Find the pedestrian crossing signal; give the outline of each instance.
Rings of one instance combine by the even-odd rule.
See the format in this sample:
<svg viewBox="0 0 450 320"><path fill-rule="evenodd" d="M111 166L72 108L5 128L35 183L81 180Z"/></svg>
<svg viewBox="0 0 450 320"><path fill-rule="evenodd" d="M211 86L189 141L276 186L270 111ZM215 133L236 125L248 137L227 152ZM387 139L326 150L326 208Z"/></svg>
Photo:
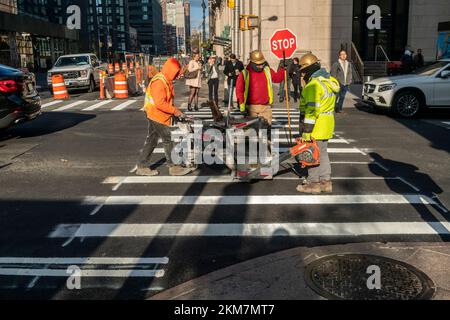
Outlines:
<svg viewBox="0 0 450 320"><path fill-rule="evenodd" d="M243 31L253 30L258 28L259 24L259 16L253 15L241 15L240 18L240 30Z"/></svg>

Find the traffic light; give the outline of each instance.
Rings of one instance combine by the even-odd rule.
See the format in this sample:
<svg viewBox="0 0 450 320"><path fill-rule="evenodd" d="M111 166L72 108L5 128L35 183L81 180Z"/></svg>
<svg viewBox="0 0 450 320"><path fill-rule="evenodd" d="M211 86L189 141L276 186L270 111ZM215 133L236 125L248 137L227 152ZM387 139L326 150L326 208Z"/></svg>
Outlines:
<svg viewBox="0 0 450 320"><path fill-rule="evenodd" d="M228 8L233 9L235 8L235 0L228 0Z"/></svg>
<svg viewBox="0 0 450 320"><path fill-rule="evenodd" d="M240 30L243 31L253 30L258 28L259 26L259 16L253 15L241 15L240 18Z"/></svg>

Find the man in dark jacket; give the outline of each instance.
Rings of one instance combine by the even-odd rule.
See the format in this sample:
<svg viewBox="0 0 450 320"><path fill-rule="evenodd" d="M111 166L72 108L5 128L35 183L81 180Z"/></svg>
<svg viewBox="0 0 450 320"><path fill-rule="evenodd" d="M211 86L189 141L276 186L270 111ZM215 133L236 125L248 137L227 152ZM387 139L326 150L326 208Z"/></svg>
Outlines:
<svg viewBox="0 0 450 320"><path fill-rule="evenodd" d="M234 95L234 91L236 87L237 78L244 69L244 66L242 62L238 60L235 54L231 54L229 59L225 64L224 73L226 77L227 75L228 90L229 90L225 100L228 104L228 100L231 94L231 105L233 108Z"/></svg>
<svg viewBox="0 0 450 320"><path fill-rule="evenodd" d="M336 104L335 113L342 113L346 95L353 80L353 67L352 63L348 61L348 56L346 50L341 50L339 53L339 57L338 61L334 63L331 69L331 76L337 79L340 85L340 91L337 97Z"/></svg>
<svg viewBox="0 0 450 320"><path fill-rule="evenodd" d="M425 65L423 53L422 55L422 49L418 49L417 53L414 57L414 64L415 68L420 68L424 66Z"/></svg>

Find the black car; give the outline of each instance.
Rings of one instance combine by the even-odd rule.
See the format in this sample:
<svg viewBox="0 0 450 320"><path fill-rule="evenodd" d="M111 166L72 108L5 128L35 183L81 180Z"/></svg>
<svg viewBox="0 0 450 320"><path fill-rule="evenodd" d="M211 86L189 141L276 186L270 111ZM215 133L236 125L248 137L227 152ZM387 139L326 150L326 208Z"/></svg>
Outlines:
<svg viewBox="0 0 450 320"><path fill-rule="evenodd" d="M31 73L25 72L0 64L0 130L5 129L12 125L22 122L34 119L41 114L41 100L36 89L35 76Z"/></svg>

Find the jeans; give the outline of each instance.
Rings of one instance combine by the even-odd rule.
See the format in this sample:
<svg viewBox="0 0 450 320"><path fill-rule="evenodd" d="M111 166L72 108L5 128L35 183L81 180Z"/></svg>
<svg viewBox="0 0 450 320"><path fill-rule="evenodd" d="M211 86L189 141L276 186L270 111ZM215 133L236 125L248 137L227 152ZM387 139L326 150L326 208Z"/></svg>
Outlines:
<svg viewBox="0 0 450 320"><path fill-rule="evenodd" d="M337 96L335 111L337 112L341 112L343 109L343 107L345 100L346 95L349 90L349 86L347 85L342 85L341 83L340 87L340 91Z"/></svg>
<svg viewBox="0 0 450 320"><path fill-rule="evenodd" d="M157 147L159 138L161 137L164 148L167 163L168 167L173 165L171 154L174 147L174 144L171 138L171 131L170 127L164 125L149 119L148 120L148 134L146 139L145 144L139 158L138 165L139 169L140 168L150 167L150 159L153 153L155 148Z"/></svg>
<svg viewBox="0 0 450 320"><path fill-rule="evenodd" d="M301 88L301 84L299 83L293 82L294 94L294 101L297 102L300 98Z"/></svg>
<svg viewBox="0 0 450 320"><path fill-rule="evenodd" d="M228 105L231 96L231 107L235 106L234 105L234 98L236 85L236 81L234 79L228 78L227 82L228 84L228 92L226 92L225 101ZM232 82L234 83L231 83Z"/></svg>
<svg viewBox="0 0 450 320"><path fill-rule="evenodd" d="M283 102L285 99L285 94L286 96L285 89L285 82L284 79L282 83L280 83L280 85L278 94L279 96L280 102ZM291 79L292 78L288 77L288 97L290 101L290 93L291 83Z"/></svg>
<svg viewBox="0 0 450 320"><path fill-rule="evenodd" d="M219 105L219 99L218 95L219 83L219 79L217 78L215 79L211 79L208 81L209 93L209 101L214 101L218 107Z"/></svg>
<svg viewBox="0 0 450 320"><path fill-rule="evenodd" d="M328 152L328 141L316 141L320 151L320 165L315 167L308 168L308 182L313 183L317 183L323 181L331 181L331 165Z"/></svg>

